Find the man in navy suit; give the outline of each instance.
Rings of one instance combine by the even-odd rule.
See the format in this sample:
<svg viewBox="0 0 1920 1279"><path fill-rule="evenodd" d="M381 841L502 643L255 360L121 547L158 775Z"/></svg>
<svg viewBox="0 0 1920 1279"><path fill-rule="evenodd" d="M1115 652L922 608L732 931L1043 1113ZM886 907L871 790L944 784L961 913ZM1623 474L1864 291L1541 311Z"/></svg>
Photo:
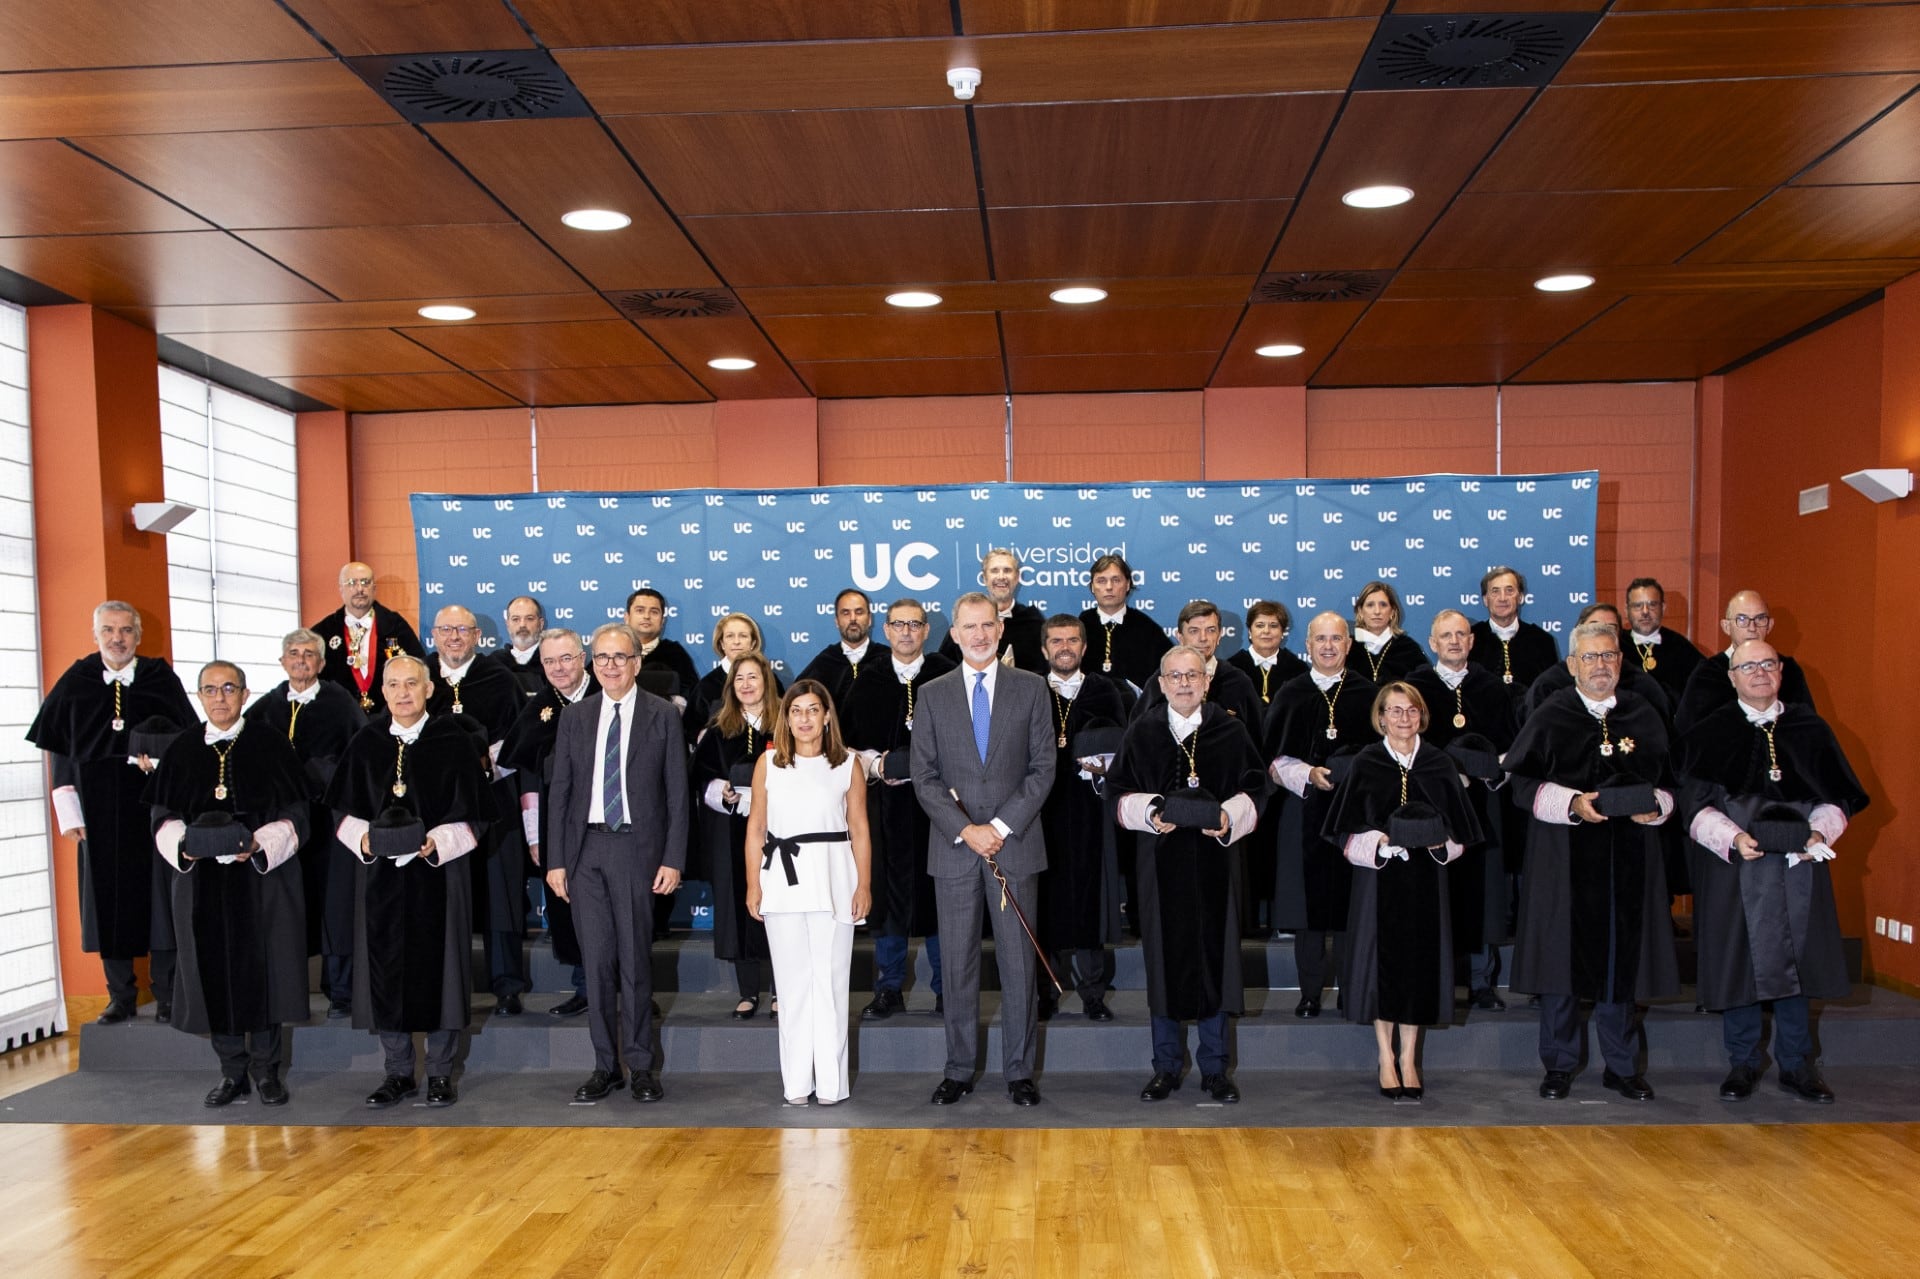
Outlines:
<svg viewBox="0 0 1920 1279"><path fill-rule="evenodd" d="M634 1100L651 1103L664 1096L653 1063L650 958L654 918L650 894L671 895L678 886L685 861L689 815L685 748L678 710L669 703L637 689L641 639L626 623L610 623L595 630L590 648L601 690L562 711L556 739L550 805L548 886L572 907L584 967L595 1068L573 1099L595 1103L626 1084L621 1061L631 1073Z"/></svg>
<svg viewBox="0 0 1920 1279"><path fill-rule="evenodd" d="M941 957L947 1058L943 1079L932 1094L932 1104L950 1105L972 1091L977 1052L982 911L990 918L1002 994L1003 1072L1010 1098L1016 1105L1033 1106L1041 1099L1032 1077L1036 1035L1036 983L1033 947L1011 909L1005 909L990 857L997 863L1011 895L1025 908L1036 902L1037 877L1048 865L1039 815L1053 783L1056 755L1050 700L1045 679L997 659L1003 624L991 597L971 592L956 600L949 632L961 654L961 666L925 685L912 741L912 783L930 822L928 873L934 877L938 929L946 940Z"/></svg>

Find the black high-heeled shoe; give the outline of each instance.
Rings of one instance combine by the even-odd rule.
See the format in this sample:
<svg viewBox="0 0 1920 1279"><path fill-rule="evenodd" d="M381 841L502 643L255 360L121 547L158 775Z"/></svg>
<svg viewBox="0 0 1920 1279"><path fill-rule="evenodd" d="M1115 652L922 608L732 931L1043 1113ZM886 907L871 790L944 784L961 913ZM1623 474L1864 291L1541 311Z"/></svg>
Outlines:
<svg viewBox="0 0 1920 1279"><path fill-rule="evenodd" d="M1404 1090L1398 1086L1390 1087L1380 1084L1379 1091L1381 1096L1390 1101L1398 1101ZM1396 1081L1400 1078L1397 1059L1394 1063L1393 1075Z"/></svg>
<svg viewBox="0 0 1920 1279"><path fill-rule="evenodd" d="M745 1021L751 1019L756 1015L759 1005L759 996L743 997L738 1003L747 1006L743 1007L736 1006L731 1015L733 1019Z"/></svg>

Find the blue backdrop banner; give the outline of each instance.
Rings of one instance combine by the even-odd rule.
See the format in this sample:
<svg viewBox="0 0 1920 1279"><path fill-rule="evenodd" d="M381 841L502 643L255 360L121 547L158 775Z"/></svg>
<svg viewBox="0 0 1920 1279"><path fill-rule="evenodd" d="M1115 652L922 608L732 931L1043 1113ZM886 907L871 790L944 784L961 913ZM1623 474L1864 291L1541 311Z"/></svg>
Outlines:
<svg viewBox="0 0 1920 1279"><path fill-rule="evenodd" d="M711 666L714 620L736 610L759 619L770 657L795 670L834 638L833 597L849 584L866 590L879 608L901 595L919 598L939 623L958 594L980 587L980 560L993 547L1012 548L1023 560L1021 599L1050 613L1090 608L1089 567L1107 551L1122 553L1136 572L1133 603L1169 627L1185 603L1201 597L1219 605L1228 636L1237 638L1246 605L1269 597L1287 604L1296 621L1290 645L1298 651L1309 615L1326 608L1351 616L1356 590L1375 577L1393 583L1403 598L1407 631L1423 642L1433 614L1450 606L1481 617L1478 580L1491 565L1510 564L1527 576L1528 618L1559 634L1594 596L1598 476L1591 471L1570 474L1113 485L1007 484L617 493L561 492L505 495L413 494L423 637L439 607L464 603L479 616L488 650L501 644L501 611L516 594L537 596L552 624L582 631L622 615L626 595L644 585L662 591L670 605L668 635L686 645L703 671Z"/></svg>

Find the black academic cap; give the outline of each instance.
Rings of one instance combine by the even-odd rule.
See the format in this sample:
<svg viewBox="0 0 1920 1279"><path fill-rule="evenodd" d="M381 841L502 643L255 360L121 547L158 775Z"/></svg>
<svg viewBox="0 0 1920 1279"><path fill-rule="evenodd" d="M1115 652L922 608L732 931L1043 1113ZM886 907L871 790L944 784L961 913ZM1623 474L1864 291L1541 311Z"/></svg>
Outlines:
<svg viewBox="0 0 1920 1279"><path fill-rule="evenodd" d="M1074 758L1078 759L1117 753L1124 733L1122 727L1111 725L1099 725L1082 728L1075 733L1070 742L1070 749Z"/></svg>
<svg viewBox="0 0 1920 1279"><path fill-rule="evenodd" d="M889 780L905 781L911 779L911 757L910 750L906 748L896 748L885 753L882 772L883 777Z"/></svg>
<svg viewBox="0 0 1920 1279"><path fill-rule="evenodd" d="M1344 782L1353 767L1355 752L1351 750L1342 750L1329 757L1324 766L1329 770L1330 780L1336 787Z"/></svg>
<svg viewBox="0 0 1920 1279"><path fill-rule="evenodd" d="M1175 827L1200 830L1220 829L1222 811L1220 801L1201 788L1182 788L1165 795L1161 816Z"/></svg>
<svg viewBox="0 0 1920 1279"><path fill-rule="evenodd" d="M1813 833L1805 815L1792 805L1781 803L1771 803L1762 807L1748 828L1748 832L1759 845L1763 852L1784 854L1803 852Z"/></svg>
<svg viewBox="0 0 1920 1279"><path fill-rule="evenodd" d="M1452 739L1445 748L1446 753L1452 758L1458 770L1470 778L1490 782L1497 780L1503 775L1498 750L1488 738L1479 733L1463 732Z"/></svg>
<svg viewBox="0 0 1920 1279"><path fill-rule="evenodd" d="M1627 774L1616 774L1601 783L1597 789L1596 808L1606 818L1625 818L1658 811L1658 801L1653 787L1650 783Z"/></svg>
<svg viewBox="0 0 1920 1279"><path fill-rule="evenodd" d="M1389 815L1387 832L1389 843L1397 847L1409 849L1422 849L1445 845L1450 835L1446 822L1440 812L1425 802L1416 800L1401 805Z"/></svg>
<svg viewBox="0 0 1920 1279"><path fill-rule="evenodd" d="M184 856L192 860L244 855L252 843L252 833L228 811L214 810L202 814L187 826L181 850Z"/></svg>
<svg viewBox="0 0 1920 1279"><path fill-rule="evenodd" d="M174 722L163 716L155 715L144 719L132 727L129 739L128 753L132 755L144 755L157 761L182 731Z"/></svg>
<svg viewBox="0 0 1920 1279"><path fill-rule="evenodd" d="M426 840L425 824L412 813L396 805L384 809L372 822L369 831L369 847L371 854L377 857L396 858L419 852Z"/></svg>
<svg viewBox="0 0 1920 1279"><path fill-rule="evenodd" d="M736 791L747 791L751 789L758 756L741 760L731 765L728 770L727 783Z"/></svg>
<svg viewBox="0 0 1920 1279"><path fill-rule="evenodd" d="M636 677L636 684L643 691L668 701L679 692L679 678L671 668L657 667L655 668L643 668Z"/></svg>

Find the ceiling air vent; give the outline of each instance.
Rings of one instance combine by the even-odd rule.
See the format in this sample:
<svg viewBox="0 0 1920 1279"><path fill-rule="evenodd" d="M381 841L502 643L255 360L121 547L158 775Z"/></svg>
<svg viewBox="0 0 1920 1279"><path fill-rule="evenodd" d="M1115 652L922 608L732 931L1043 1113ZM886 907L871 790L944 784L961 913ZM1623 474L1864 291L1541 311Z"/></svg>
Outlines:
<svg viewBox="0 0 1920 1279"><path fill-rule="evenodd" d="M741 313L741 304L730 290L715 288L695 289L662 289L631 291L608 295L615 305L631 318L639 320L659 320L685 318L708 318Z"/></svg>
<svg viewBox="0 0 1920 1279"><path fill-rule="evenodd" d="M1598 13L1392 15L1382 18L1353 80L1353 90L1424 89L1543 86L1549 83L1597 23Z"/></svg>
<svg viewBox="0 0 1920 1279"><path fill-rule="evenodd" d="M582 117L591 114L588 105L552 57L538 51L510 50L356 58L349 61L354 70L411 123L430 123Z"/></svg>
<svg viewBox="0 0 1920 1279"><path fill-rule="evenodd" d="M1255 286L1251 300L1257 303L1347 302L1374 298L1385 286L1393 274L1388 271L1353 270L1291 273L1270 273L1261 276Z"/></svg>

